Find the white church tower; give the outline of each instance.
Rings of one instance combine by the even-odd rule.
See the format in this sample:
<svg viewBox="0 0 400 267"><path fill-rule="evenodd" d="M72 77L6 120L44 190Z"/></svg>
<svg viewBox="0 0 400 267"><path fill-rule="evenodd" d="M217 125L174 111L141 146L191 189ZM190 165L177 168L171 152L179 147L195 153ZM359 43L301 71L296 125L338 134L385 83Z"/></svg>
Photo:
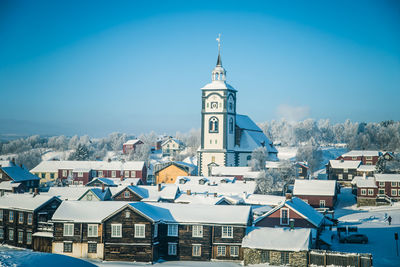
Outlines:
<svg viewBox="0 0 400 267"><path fill-rule="evenodd" d="M251 157L251 153L256 147L263 146L268 146L266 150L276 156L276 150L258 127L246 116L236 114L236 90L226 82L226 72L222 65L220 36L217 38L218 44L218 57L216 66L212 72L212 82L202 88L201 135L201 146L198 152L198 161L199 175L210 176L212 166L246 166Z"/></svg>

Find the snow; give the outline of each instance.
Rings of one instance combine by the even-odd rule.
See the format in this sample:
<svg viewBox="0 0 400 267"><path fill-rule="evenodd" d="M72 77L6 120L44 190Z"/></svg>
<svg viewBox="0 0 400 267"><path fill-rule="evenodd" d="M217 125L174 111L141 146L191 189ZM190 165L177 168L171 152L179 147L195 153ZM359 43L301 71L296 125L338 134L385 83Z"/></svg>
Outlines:
<svg viewBox="0 0 400 267"><path fill-rule="evenodd" d="M258 227L247 228L247 232L242 242L242 247L248 248L259 249L271 250L286 251L307 251L310 247L311 229L306 228L300 229L280 228Z"/></svg>
<svg viewBox="0 0 400 267"><path fill-rule="evenodd" d="M346 153L341 156L344 157L358 157L365 156L363 157L370 156L380 156L381 154L381 152L377 151L359 150L353 150Z"/></svg>
<svg viewBox="0 0 400 267"><path fill-rule="evenodd" d="M10 167L2 167L1 169L13 180L17 182L27 181L32 180L40 180L40 178L34 175L25 169L18 166L14 166Z"/></svg>
<svg viewBox="0 0 400 267"><path fill-rule="evenodd" d="M214 197L214 195L212 194L206 195L208 194L193 194L189 195L185 194L180 194L175 201L175 203L195 204L201 204L214 205L219 202L222 198L223 197Z"/></svg>
<svg viewBox="0 0 400 267"><path fill-rule="evenodd" d="M224 81L220 80L215 80L210 83L206 85L202 88L201 88L202 90L213 89L227 89L236 91L233 87Z"/></svg>
<svg viewBox="0 0 400 267"><path fill-rule="evenodd" d="M289 160L293 161L295 160L298 148L299 147L284 147L278 146L277 148L278 152L278 156L279 160Z"/></svg>
<svg viewBox="0 0 400 267"><path fill-rule="evenodd" d="M38 195L29 194L25 193L27 194L7 194L1 197L0 198L0 208L7 209L33 211L40 207L46 203L54 198L53 196L43 195L42 194Z"/></svg>
<svg viewBox="0 0 400 267"><path fill-rule="evenodd" d="M365 177L365 178L361 176L355 176L352 181L351 183L356 185L357 187L364 188L377 188L376 184L376 180L372 177Z"/></svg>
<svg viewBox="0 0 400 267"><path fill-rule="evenodd" d="M285 201L285 197L283 196L270 195L256 194L250 194L244 199L244 203L248 205L267 205L275 207L281 204Z"/></svg>
<svg viewBox="0 0 400 267"><path fill-rule="evenodd" d="M209 267L207 266L214 267L242 267L241 263L229 262L224 262L220 261L216 262L211 262L205 261L207 262L197 261L170 261L158 262L153 264L149 263L127 262L106 261L90 260L86 260L100 267L123 267L127 266L140 267L161 267L165 266L172 267ZM262 266L265 267L265 264ZM274 266L268 265L272 267Z"/></svg>
<svg viewBox="0 0 400 267"><path fill-rule="evenodd" d="M337 169L356 169L360 166L361 162L362 161L357 161L343 160L345 161L339 160L330 160L329 162L332 168Z"/></svg>
<svg viewBox="0 0 400 267"><path fill-rule="evenodd" d="M32 236L42 237L46 237L53 238L53 233L51 232L35 232Z"/></svg>
<svg viewBox="0 0 400 267"><path fill-rule="evenodd" d="M400 174L374 174L375 179L379 182L379 181L392 182L400 182Z"/></svg>
<svg viewBox="0 0 400 267"><path fill-rule="evenodd" d="M105 218L122 207L127 204L127 202L119 201L63 201L54 214L52 220L57 221L71 221L85 223L99 223Z"/></svg>
<svg viewBox="0 0 400 267"><path fill-rule="evenodd" d="M0 160L0 167L9 167L13 166L12 162L8 160Z"/></svg>
<svg viewBox="0 0 400 267"><path fill-rule="evenodd" d="M57 196L58 197L62 200L77 200L85 193L86 193L89 188L88 187L78 186L70 186L68 187L50 187L48 192L46 193L41 193L41 195Z"/></svg>
<svg viewBox="0 0 400 267"><path fill-rule="evenodd" d="M302 180L296 179L294 185L293 194L296 195L304 195L325 196L333 196L335 195L336 185L336 181L334 180Z"/></svg>
<svg viewBox="0 0 400 267"><path fill-rule="evenodd" d="M21 183L16 183L13 181L5 181L0 183L0 190L7 190L11 191L13 187L14 188L18 187Z"/></svg>
<svg viewBox="0 0 400 267"><path fill-rule="evenodd" d="M139 142L141 142L141 140L137 139L131 139L133 140L129 140L122 145L133 145Z"/></svg>
<svg viewBox="0 0 400 267"><path fill-rule="evenodd" d="M362 172L374 172L376 169L376 165L360 165L357 169L357 171Z"/></svg>
<svg viewBox="0 0 400 267"><path fill-rule="evenodd" d="M45 161L63 160L67 160L70 155L70 154L74 152L74 150L58 151L54 151L50 149L49 150L45 152L42 156L42 160Z"/></svg>
<svg viewBox="0 0 400 267"><path fill-rule="evenodd" d="M245 178L258 178L260 174L260 172L251 170L251 167L241 167L221 166L215 166L214 168L213 166L211 171L213 176L242 176Z"/></svg>

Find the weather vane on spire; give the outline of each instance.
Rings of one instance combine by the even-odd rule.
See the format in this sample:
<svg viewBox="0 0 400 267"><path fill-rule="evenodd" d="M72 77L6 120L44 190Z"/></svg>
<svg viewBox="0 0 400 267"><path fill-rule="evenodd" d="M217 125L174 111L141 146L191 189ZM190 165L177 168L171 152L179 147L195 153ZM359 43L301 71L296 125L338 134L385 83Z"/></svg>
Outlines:
<svg viewBox="0 0 400 267"><path fill-rule="evenodd" d="M221 41L221 35L219 32L218 36L219 37L215 39L218 41L218 53L220 53Z"/></svg>

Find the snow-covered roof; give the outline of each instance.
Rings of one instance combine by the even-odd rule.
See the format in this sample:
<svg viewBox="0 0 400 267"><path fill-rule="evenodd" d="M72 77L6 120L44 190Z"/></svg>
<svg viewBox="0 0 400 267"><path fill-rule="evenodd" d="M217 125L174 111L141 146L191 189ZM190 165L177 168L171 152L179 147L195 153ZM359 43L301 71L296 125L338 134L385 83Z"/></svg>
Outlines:
<svg viewBox="0 0 400 267"><path fill-rule="evenodd" d="M139 142L141 142L141 140L137 139L133 139L129 140L122 145L134 145Z"/></svg>
<svg viewBox="0 0 400 267"><path fill-rule="evenodd" d="M38 172L58 172L59 169L65 169L70 170L79 169L104 170L142 170L144 166L144 161L128 161L124 162L118 161L110 161L112 162L104 161L43 161L30 171L33 173Z"/></svg>
<svg viewBox="0 0 400 267"><path fill-rule="evenodd" d="M1 168L13 181L18 182L34 180L40 180L40 178L35 175L34 175L25 169L18 166L14 166L10 167L3 167Z"/></svg>
<svg viewBox="0 0 400 267"><path fill-rule="evenodd" d="M223 198L219 196L215 197L214 194L193 194L189 195L185 194L180 194L176 199L174 202L176 203L193 204L201 204L214 205L219 202L219 201Z"/></svg>
<svg viewBox="0 0 400 267"><path fill-rule="evenodd" d="M181 146L182 146L186 145L180 140L176 138L171 137L165 140L161 143L161 146L163 146L170 142L174 142Z"/></svg>
<svg viewBox="0 0 400 267"><path fill-rule="evenodd" d="M109 199L107 199L107 196L111 197L111 193L108 187L103 190L102 188L94 187L89 189L79 198L79 200L83 199L83 198L89 191L93 193L100 201L104 201Z"/></svg>
<svg viewBox="0 0 400 267"><path fill-rule="evenodd" d="M79 186L72 186L68 187L50 187L48 192L46 193L42 193L42 195L46 194L46 195L59 197L62 200L78 200L88 189L87 187Z"/></svg>
<svg viewBox="0 0 400 267"><path fill-rule="evenodd" d="M38 194L40 195L29 194L25 193L27 194L7 194L1 197L0 198L0 208L15 209L22 210L33 211L55 198L56 197L46 195Z"/></svg>
<svg viewBox="0 0 400 267"><path fill-rule="evenodd" d="M251 170L251 167L242 167L222 166L213 166L211 170L211 174L214 176L226 176L224 175L233 176L242 176L245 178L259 178L259 176L261 172Z"/></svg>
<svg viewBox="0 0 400 267"><path fill-rule="evenodd" d="M376 169L376 165L360 165L357 169L357 171L362 172L374 172Z"/></svg>
<svg viewBox="0 0 400 267"><path fill-rule="evenodd" d="M0 167L10 167L14 166L12 162L8 160L0 160Z"/></svg>
<svg viewBox="0 0 400 267"><path fill-rule="evenodd" d="M86 184L86 186L90 186L97 181L98 181L103 184L109 186L116 186L114 187L121 185L125 186L130 185L136 185L142 180L139 178L125 178L122 180L119 178L107 178L100 177L93 179L93 180Z"/></svg>
<svg viewBox="0 0 400 267"><path fill-rule="evenodd" d="M355 176L352 181L351 184L355 185L360 188L377 188L376 184L376 180L372 177Z"/></svg>
<svg viewBox="0 0 400 267"><path fill-rule="evenodd" d="M206 90L213 89L211 90L218 89L227 89L236 91L233 87L224 81L220 80L213 80L212 82L206 85L202 88L200 89L205 90Z"/></svg>
<svg viewBox="0 0 400 267"><path fill-rule="evenodd" d="M265 205L274 206L274 207L281 204L285 201L285 197L283 196L270 195L256 194L250 194L244 199L244 203L250 205Z"/></svg>
<svg viewBox="0 0 400 267"><path fill-rule="evenodd" d="M336 181L334 180L302 180L296 179L294 185L293 194L296 195L303 195L324 196L333 196L335 195L336 187Z"/></svg>
<svg viewBox="0 0 400 267"><path fill-rule="evenodd" d="M332 168L337 169L356 169L360 166L361 162L361 161L340 160L330 160L329 162Z"/></svg>
<svg viewBox="0 0 400 267"><path fill-rule="evenodd" d="M105 218L122 207L128 204L127 202L119 201L69 201L63 201L54 214L52 218L53 221L65 221L87 223L101 223L104 218Z"/></svg>
<svg viewBox="0 0 400 267"><path fill-rule="evenodd" d="M114 188L109 188L114 196L118 194L122 191L126 189L126 188L137 195L142 198L141 201L146 202L157 202L161 199L168 200L173 200L176 198L179 189L177 185L173 184L162 184L159 192L158 185L152 186L148 185L134 186L130 186Z"/></svg>
<svg viewBox="0 0 400 267"><path fill-rule="evenodd" d="M265 163L265 167L268 169L278 169L283 167L283 163L279 161L266 161Z"/></svg>
<svg viewBox="0 0 400 267"><path fill-rule="evenodd" d="M195 175L197 172L197 165L195 165L180 161L167 161L169 162L159 163L154 166L154 173L157 173L162 170L172 165L177 166L177 167L182 169L189 173L191 175Z"/></svg>
<svg viewBox="0 0 400 267"><path fill-rule="evenodd" d="M262 132L262 130L246 115L244 115L236 114L236 124L239 128L248 130Z"/></svg>
<svg viewBox="0 0 400 267"><path fill-rule="evenodd" d="M310 248L311 240L311 229L303 228L289 229L291 228L281 228L259 227L248 227L244 238L242 242L242 247L249 248L269 250L288 251L308 251Z"/></svg>
<svg viewBox="0 0 400 267"><path fill-rule="evenodd" d="M360 150L352 150L342 155L342 157L352 157L369 156L380 156L381 154L381 152L380 151L376 151Z"/></svg>
<svg viewBox="0 0 400 267"><path fill-rule="evenodd" d="M285 202L277 206L269 212L262 216L257 219L254 223L256 223L261 220L273 213L281 208L285 206L292 209L293 210L305 218L311 223L317 227L318 227L322 224L324 220L324 216L313 208L308 204L299 198L295 197L291 197L293 198L289 200L285 200Z"/></svg>
<svg viewBox="0 0 400 267"><path fill-rule="evenodd" d="M4 181L0 183L0 190L12 190L12 188L14 188L18 187L21 183L16 183L13 181Z"/></svg>
<svg viewBox="0 0 400 267"><path fill-rule="evenodd" d="M400 182L400 174L374 174L374 176L379 183L379 181L392 182Z"/></svg>

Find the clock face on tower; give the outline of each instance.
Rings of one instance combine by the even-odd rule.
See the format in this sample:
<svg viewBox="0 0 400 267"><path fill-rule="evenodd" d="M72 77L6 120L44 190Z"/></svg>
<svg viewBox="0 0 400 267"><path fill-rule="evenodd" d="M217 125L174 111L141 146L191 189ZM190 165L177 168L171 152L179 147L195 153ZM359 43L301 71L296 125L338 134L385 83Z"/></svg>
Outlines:
<svg viewBox="0 0 400 267"><path fill-rule="evenodd" d="M211 102L211 109L217 109L218 107L218 102Z"/></svg>

